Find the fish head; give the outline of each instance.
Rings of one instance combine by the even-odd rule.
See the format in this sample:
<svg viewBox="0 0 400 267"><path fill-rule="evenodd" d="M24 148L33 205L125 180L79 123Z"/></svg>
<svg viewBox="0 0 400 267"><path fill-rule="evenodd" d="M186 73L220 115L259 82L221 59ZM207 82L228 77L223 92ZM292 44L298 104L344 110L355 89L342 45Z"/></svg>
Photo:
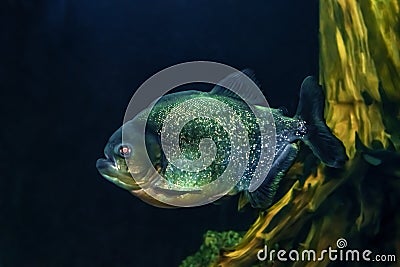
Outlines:
<svg viewBox="0 0 400 267"><path fill-rule="evenodd" d="M165 208L174 208L175 206L169 205L154 198L147 194L143 188L147 187L158 177L158 173L161 169L161 148L156 135L148 132L147 131L144 138L143 126L135 119L126 123L115 132L108 141L104 149L105 158L97 159L96 166L101 175L108 180L118 186L128 191L139 198L143 201L153 206Z"/></svg>
<svg viewBox="0 0 400 267"><path fill-rule="evenodd" d="M156 135L147 132L145 137L140 125L135 119L126 123L115 132L109 139L104 149L105 158L98 159L95 165L102 176L113 183L122 188L131 191L140 190L141 186L149 182L150 178L154 176L160 168L161 160L161 149ZM144 137L146 141L144 143Z"/></svg>

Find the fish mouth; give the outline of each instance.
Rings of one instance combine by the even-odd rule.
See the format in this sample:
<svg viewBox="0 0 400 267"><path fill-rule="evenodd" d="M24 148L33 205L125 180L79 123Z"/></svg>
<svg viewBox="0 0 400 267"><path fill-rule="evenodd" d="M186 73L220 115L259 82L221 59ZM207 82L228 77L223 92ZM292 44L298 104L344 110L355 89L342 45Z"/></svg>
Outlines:
<svg viewBox="0 0 400 267"><path fill-rule="evenodd" d="M99 158L96 163L96 167L102 176L111 182L124 189L129 190L137 190L141 189L141 185L145 182L137 182L133 177L130 172L121 171L118 167L115 162L110 159ZM139 179L142 180L144 177Z"/></svg>
<svg viewBox="0 0 400 267"><path fill-rule="evenodd" d="M169 184L161 179L159 174L160 166L150 167L140 179L134 179L131 173L122 171L112 159L106 158L107 159L101 158L96 161L96 166L101 175L109 181L122 188L131 192L131 193L145 202L156 207L167 208L176 208L176 206L163 201L153 196L153 193L162 199L179 198L189 193L198 195L202 193L200 189L182 188Z"/></svg>

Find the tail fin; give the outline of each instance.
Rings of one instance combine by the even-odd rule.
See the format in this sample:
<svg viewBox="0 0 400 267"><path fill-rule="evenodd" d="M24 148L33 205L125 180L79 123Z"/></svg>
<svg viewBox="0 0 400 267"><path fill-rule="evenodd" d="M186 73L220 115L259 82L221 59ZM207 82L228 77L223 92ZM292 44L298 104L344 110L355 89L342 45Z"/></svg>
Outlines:
<svg viewBox="0 0 400 267"><path fill-rule="evenodd" d="M296 114L296 116L306 121L307 134L304 138L304 142L310 147L313 152L322 162L328 166L336 168L341 168L347 160L348 158L346 154L345 149L341 141L333 135L325 123L323 116L324 102L324 96L321 88L314 77L308 76L310 77L305 78L301 86L300 99Z"/></svg>

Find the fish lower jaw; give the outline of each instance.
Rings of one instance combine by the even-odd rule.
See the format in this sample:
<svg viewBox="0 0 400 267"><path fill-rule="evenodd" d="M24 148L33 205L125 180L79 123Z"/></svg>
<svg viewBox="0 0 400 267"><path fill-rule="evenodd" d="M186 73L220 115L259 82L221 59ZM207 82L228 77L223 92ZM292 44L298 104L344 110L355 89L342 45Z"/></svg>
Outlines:
<svg viewBox="0 0 400 267"><path fill-rule="evenodd" d="M136 190L141 189L140 185L138 184L129 184L124 182L117 177L112 176L105 174L103 174L101 175L109 181L122 188L126 190ZM131 179L133 179L132 177Z"/></svg>
<svg viewBox="0 0 400 267"><path fill-rule="evenodd" d="M136 190L141 187L140 186L136 184L135 180L132 178L131 174L119 171L121 170L111 162L105 159L100 159L97 163L97 168L100 173L104 178L118 186L124 189L129 190Z"/></svg>

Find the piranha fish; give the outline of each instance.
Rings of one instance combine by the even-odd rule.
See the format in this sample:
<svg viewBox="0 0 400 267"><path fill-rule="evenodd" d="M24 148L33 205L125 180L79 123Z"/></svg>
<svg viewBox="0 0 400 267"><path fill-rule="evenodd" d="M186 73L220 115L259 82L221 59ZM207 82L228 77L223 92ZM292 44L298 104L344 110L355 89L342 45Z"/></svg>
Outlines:
<svg viewBox="0 0 400 267"><path fill-rule="evenodd" d="M279 183L282 178L293 163L299 150L298 142L302 140L306 144L320 161L329 167L336 168L343 167L347 159L344 147L340 140L333 135L323 119L324 98L322 90L315 79L310 76L303 80L300 91L300 99L296 114L293 118L287 117L281 109L274 109L259 105L258 99L252 99L251 92L245 92L249 97L244 101L234 93L217 84L210 92L205 92L192 90L164 95L157 102L151 110L145 110L126 123L111 136L104 150L106 158L98 160L96 166L101 175L118 186L127 190L147 203L159 207L175 207L160 200L164 194L180 196L189 192L196 192L200 186L209 183L224 171L228 163L231 150L227 134L212 118L200 118L187 123L180 134L180 144L182 152L186 157L194 159L198 157L199 140L207 137L212 139L216 145L216 160L202 172L191 172L177 169L173 164L169 164L162 149L160 137L164 119L168 113L179 104L191 99L197 99L206 98L219 100L231 107L243 121L248 132L250 147L249 157L246 169L236 185L228 195L239 194L255 208L262 209L268 208L271 204ZM257 110L263 112L271 112L275 123L276 137L276 145L271 167L267 176L256 190L250 191L249 186L260 152L260 129L248 104ZM234 73L224 78L224 84L232 84L244 91L250 91L242 82L239 76ZM147 114L145 141L146 147L138 143L143 134L137 128L138 123L143 123L143 114ZM256 83L254 73L249 69L241 71ZM169 182L169 186L159 182L155 178L159 173ZM131 135L122 139L122 130L128 130ZM157 199L149 195L145 188L161 197ZM212 106L204 106L204 110L212 109ZM144 158L150 159L152 167ZM182 116L186 112L182 109Z"/></svg>

